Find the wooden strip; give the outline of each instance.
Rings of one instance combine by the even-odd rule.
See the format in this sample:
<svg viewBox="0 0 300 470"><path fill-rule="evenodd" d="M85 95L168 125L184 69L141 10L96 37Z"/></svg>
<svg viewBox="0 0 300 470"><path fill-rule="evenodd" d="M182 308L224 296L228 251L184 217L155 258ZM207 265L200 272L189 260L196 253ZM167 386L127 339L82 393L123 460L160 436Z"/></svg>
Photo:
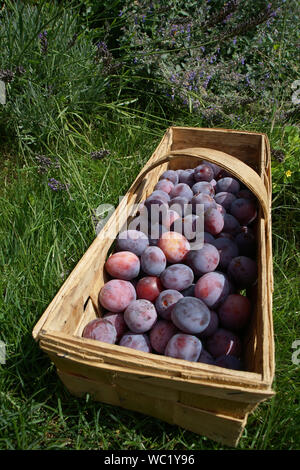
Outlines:
<svg viewBox="0 0 300 470"><path fill-rule="evenodd" d="M273 266L272 243L272 223L271 218L272 214L271 210L272 200L272 184L271 161L271 152L269 140L265 138L266 153L267 159L267 167L266 171L270 189L269 193L270 215L270 220L268 228L266 235L266 253L268 265L267 268L268 272L269 286L270 287L267 292L268 296L268 320L269 352L270 374L270 381L273 381L275 372L275 349L274 338L273 317L272 313L273 299L274 282L273 275Z"/></svg>
<svg viewBox="0 0 300 470"><path fill-rule="evenodd" d="M228 381L218 382L212 380L208 377L186 377L163 369L151 370L147 368L140 370L125 364L108 364L101 358L91 359L84 351L80 358L73 355L62 350L41 344L41 348L46 352L57 367L70 373L77 374L94 379L101 378L104 372L107 376L107 379L112 383L117 374L125 378L130 378L152 384L158 386L185 391L192 393L207 395L242 402L257 403L266 399L274 395L274 392L268 388L252 388L242 383L228 383Z"/></svg>
<svg viewBox="0 0 300 470"><path fill-rule="evenodd" d="M216 399L214 396L209 395L199 394L188 392L180 392L180 396L179 400L178 400L181 404L215 413L220 413L225 415L242 419L244 418L246 414L247 414L255 409L257 405L256 403L252 403L237 401L233 400L231 395L231 399L227 399L221 398Z"/></svg>
<svg viewBox="0 0 300 470"><path fill-rule="evenodd" d="M74 336L82 337L82 333L85 326L91 321L95 319L100 316L98 311L96 309L94 303L91 298L89 298L81 316L81 318L77 326L73 331L72 334L76 335Z"/></svg>
<svg viewBox="0 0 300 470"><path fill-rule="evenodd" d="M238 130L214 128L195 128L173 127L173 136L172 151L192 147L200 147L213 148L230 154L238 158L254 169L259 172L260 168L260 145L263 134L252 132Z"/></svg>
<svg viewBox="0 0 300 470"><path fill-rule="evenodd" d="M196 362L191 362L160 355L156 355L123 347L89 339L69 336L59 332L49 332L41 337L42 345L51 347L61 351L65 354L80 358L82 351L93 360L101 359L109 364L123 365L126 364L141 370L146 369L150 371L163 370L170 374L177 374L189 378L206 377L219 383L228 382L237 384L242 383L248 386L258 388L264 387L262 379L262 375L251 372L239 371L212 366Z"/></svg>
<svg viewBox="0 0 300 470"><path fill-rule="evenodd" d="M57 372L59 377L68 390L74 395L78 397L82 397L88 394L90 395L97 401L113 405L120 406L121 404L117 390L110 384L103 382L98 381L96 382L88 378L76 375L70 374L58 369Z"/></svg>
<svg viewBox="0 0 300 470"><path fill-rule="evenodd" d="M267 221L269 217L269 198L265 187L259 175L250 167L241 161L229 154L210 148L188 148L171 152L166 154L158 160L154 162L141 173L135 184L134 189L138 187L149 171L164 163L173 161L183 156L188 157L192 157L198 160L206 160L216 164L229 171L249 188L256 196L262 207L264 215Z"/></svg>
<svg viewBox="0 0 300 470"><path fill-rule="evenodd" d="M196 408L178 404L175 408L174 420L176 424L198 434L202 435L229 446L236 446L240 438L246 424L247 416L243 419L240 419L232 417L228 417L222 414L210 413L208 411L200 410Z"/></svg>
<svg viewBox="0 0 300 470"><path fill-rule="evenodd" d="M257 330L258 336L258 355L261 363L260 368L263 375L263 380L270 382L269 365L268 340L269 340L267 328L268 328L268 314L267 279L267 267L265 239L265 225L263 220L261 220L260 228L261 232L259 237L260 245L258 263L259 286L257 300L257 308L259 309L258 320L259 321Z"/></svg>

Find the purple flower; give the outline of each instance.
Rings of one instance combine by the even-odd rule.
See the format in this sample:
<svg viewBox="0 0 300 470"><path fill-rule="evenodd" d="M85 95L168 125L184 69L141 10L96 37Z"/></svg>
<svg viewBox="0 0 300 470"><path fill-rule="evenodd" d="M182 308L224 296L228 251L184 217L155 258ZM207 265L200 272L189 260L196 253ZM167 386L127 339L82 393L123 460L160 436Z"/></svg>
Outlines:
<svg viewBox="0 0 300 470"><path fill-rule="evenodd" d="M236 45L237 41L237 38L234 38L233 41L233 45Z"/></svg>
<svg viewBox="0 0 300 470"><path fill-rule="evenodd" d="M224 24L226 24L226 22L230 20L233 15L233 13L230 13L230 14L226 16L226 17L223 21Z"/></svg>
<svg viewBox="0 0 300 470"><path fill-rule="evenodd" d="M212 78L212 75L209 75L205 81L203 85L204 88L206 89L209 83Z"/></svg>
<svg viewBox="0 0 300 470"><path fill-rule="evenodd" d="M280 11L280 9L276 10L274 10L270 15L271 18L273 18L277 16L278 15L278 11Z"/></svg>
<svg viewBox="0 0 300 470"><path fill-rule="evenodd" d="M107 44L103 41L101 41L96 44L98 51L99 52L106 53L108 52L108 48Z"/></svg>
<svg viewBox="0 0 300 470"><path fill-rule="evenodd" d="M47 54L48 46L47 35L47 31L45 31L41 33L40 32L39 37L40 41L41 49L42 54L45 55Z"/></svg>
<svg viewBox="0 0 300 470"><path fill-rule="evenodd" d="M244 65L245 64L245 60L244 56L241 60L241 64Z"/></svg>
<svg viewBox="0 0 300 470"><path fill-rule="evenodd" d="M51 189L51 190L55 191L64 190L68 190L70 185L68 184L64 184L54 178L51 178L48 183L48 185Z"/></svg>

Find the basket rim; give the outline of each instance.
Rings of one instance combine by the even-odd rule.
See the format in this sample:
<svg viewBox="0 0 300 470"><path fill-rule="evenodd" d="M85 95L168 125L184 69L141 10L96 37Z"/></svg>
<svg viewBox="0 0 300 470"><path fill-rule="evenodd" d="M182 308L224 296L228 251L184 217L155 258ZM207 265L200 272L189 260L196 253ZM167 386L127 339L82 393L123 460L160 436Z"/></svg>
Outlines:
<svg viewBox="0 0 300 470"><path fill-rule="evenodd" d="M52 330L48 330L39 334L39 342L41 349L73 362L90 365L102 368L105 366L111 369L122 370L131 370L131 373L142 375L178 378L199 383L216 386L218 384L223 387L227 385L231 388L241 389L256 392L272 394L272 381L264 379L262 374L254 372L234 370L206 364L198 362L192 362L151 353L135 350L114 344L110 344Z"/></svg>

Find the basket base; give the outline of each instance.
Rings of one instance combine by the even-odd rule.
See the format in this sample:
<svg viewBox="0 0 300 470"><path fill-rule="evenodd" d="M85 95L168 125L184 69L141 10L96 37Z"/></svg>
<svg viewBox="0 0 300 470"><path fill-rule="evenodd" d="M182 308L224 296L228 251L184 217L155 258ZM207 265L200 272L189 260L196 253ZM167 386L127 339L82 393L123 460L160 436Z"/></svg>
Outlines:
<svg viewBox="0 0 300 470"><path fill-rule="evenodd" d="M57 372L61 380L71 394L76 396L81 397L87 394L91 395L94 400L145 414L162 420L170 424L176 425L200 435L205 436L213 440L232 447L237 445L246 424L248 413L241 419L220 414L206 411L190 406L151 396L109 384L100 383L79 375L70 374L57 368Z"/></svg>

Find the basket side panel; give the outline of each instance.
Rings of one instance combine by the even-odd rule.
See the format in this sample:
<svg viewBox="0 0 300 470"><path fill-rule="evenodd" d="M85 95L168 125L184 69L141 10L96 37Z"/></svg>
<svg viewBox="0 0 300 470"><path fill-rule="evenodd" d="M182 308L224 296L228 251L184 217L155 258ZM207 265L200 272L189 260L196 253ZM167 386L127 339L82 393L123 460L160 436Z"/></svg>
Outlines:
<svg viewBox="0 0 300 470"><path fill-rule="evenodd" d="M246 163L259 173L261 168L261 149L262 135L260 134L223 129L188 128L173 127L173 142L171 150L179 150L184 148L199 147L213 148L225 152L234 156Z"/></svg>
<svg viewBox="0 0 300 470"><path fill-rule="evenodd" d="M78 376L109 385L139 391L142 393L149 393L158 398L163 398L166 396L172 401L179 401L185 404L194 406L197 402L197 397L204 396L202 404L207 403L207 410L220 412L226 414L239 416L253 409L259 403L267 399L273 395L272 391L268 390L248 390L242 387L220 384L218 385L213 382L194 381L191 379L173 376L169 376L158 374L148 374L132 369L115 366L97 360L97 367L90 365L83 360L79 361L70 360L66 354L45 350L58 369L72 375Z"/></svg>
<svg viewBox="0 0 300 470"><path fill-rule="evenodd" d="M92 396L94 400L117 406L134 411L160 419L170 424L174 424L196 433L200 435L204 435L218 442L231 446L236 446L246 423L247 415L242 419L227 416L217 413L213 413L170 400L168 395L161 397L152 396L152 394L146 394L139 391L120 387L110 387L104 384L88 379L69 374L59 370L58 375L71 394L81 397L88 393Z"/></svg>

